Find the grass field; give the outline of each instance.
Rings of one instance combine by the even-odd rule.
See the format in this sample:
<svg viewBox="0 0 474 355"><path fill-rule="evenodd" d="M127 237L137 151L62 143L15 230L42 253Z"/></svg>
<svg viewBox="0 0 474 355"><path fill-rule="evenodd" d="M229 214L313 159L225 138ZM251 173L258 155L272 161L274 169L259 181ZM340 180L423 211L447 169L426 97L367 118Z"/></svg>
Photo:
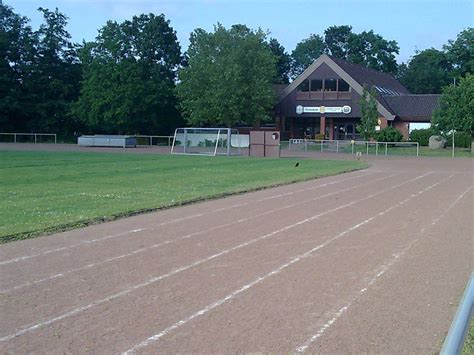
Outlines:
<svg viewBox="0 0 474 355"><path fill-rule="evenodd" d="M463 355L470 355L474 354L474 320L472 320L470 324L470 326L467 336L466 334L466 339L462 352Z"/></svg>
<svg viewBox="0 0 474 355"><path fill-rule="evenodd" d="M269 159L156 155L59 152L28 152L0 151L0 243L81 226L103 220L107 220L139 212L177 205L195 200L210 198L280 184L334 174L365 167L365 163L350 161L336 161L300 160L300 167L294 167L295 159Z"/></svg>

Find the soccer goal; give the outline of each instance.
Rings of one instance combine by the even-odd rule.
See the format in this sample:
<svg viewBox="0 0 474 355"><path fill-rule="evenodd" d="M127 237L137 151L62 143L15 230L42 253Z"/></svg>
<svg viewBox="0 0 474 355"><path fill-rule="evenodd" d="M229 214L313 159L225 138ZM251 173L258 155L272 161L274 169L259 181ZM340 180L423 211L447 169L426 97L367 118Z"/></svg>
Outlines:
<svg viewBox="0 0 474 355"><path fill-rule="evenodd" d="M222 128L176 128L171 149L171 154L205 155L209 156L224 155L230 156L242 154L241 148L248 148L248 135L240 135L238 129Z"/></svg>

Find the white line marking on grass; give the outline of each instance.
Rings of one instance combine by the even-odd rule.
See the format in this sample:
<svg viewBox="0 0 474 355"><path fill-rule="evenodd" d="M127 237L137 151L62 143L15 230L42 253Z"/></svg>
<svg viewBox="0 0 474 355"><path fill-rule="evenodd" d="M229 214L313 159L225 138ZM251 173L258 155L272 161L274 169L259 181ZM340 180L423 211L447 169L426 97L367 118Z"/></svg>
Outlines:
<svg viewBox="0 0 474 355"><path fill-rule="evenodd" d="M237 297L238 295L274 275L278 274L285 269L299 261L310 256L315 252L327 246L336 240L366 224L380 216L380 212L373 216L359 223L331 238L327 240L323 243L311 249L304 253L294 257L288 262L247 284L223 298L211 304L183 319L166 328L160 332L150 337L126 351L122 354L131 354L148 346L174 330L200 316ZM416 194L409 197L401 202L390 207L381 213L385 214L396 208L401 206L408 201L440 184L454 176L454 174L437 182L421 190ZM323 326L324 330L328 328L350 305L341 308L336 314L336 316Z"/></svg>
<svg viewBox="0 0 474 355"><path fill-rule="evenodd" d="M295 353L304 353L316 340L322 336L325 332L337 319L341 317L343 313L353 305L368 289L371 286L386 273L395 262L417 243L426 230L425 228L420 228L419 237L415 238L404 248L398 253L394 254L392 259L386 264L381 267L381 271L376 274L368 283L366 287L362 289L343 307L337 311L332 319L331 319L320 328L317 333L312 336L301 345L296 348ZM429 227L436 225L442 217L443 217L466 195L473 187L471 186L459 195L436 219L431 223Z"/></svg>
<svg viewBox="0 0 474 355"><path fill-rule="evenodd" d="M158 243L150 246L137 249L134 251L117 256L106 259L99 262L65 271L60 274L47 277L37 280L21 284L9 289L0 290L0 293L7 293L18 290L25 287L38 284L44 282L60 277L66 276L68 274L105 264L113 261L128 257L139 253L144 252L181 240L188 239L197 235L206 234L210 232L254 219L263 217L272 213L305 204L306 203L316 201L327 197L359 188L363 186L372 184L379 181L388 179L401 174L390 174L392 175L371 180L363 184L343 189L330 193L281 207L264 212L250 217L239 219L235 221L215 226L205 230L203 230ZM151 232L154 228L147 229ZM134 230L137 232L145 229Z"/></svg>
<svg viewBox="0 0 474 355"><path fill-rule="evenodd" d="M158 227L183 221L189 219L197 218L217 212L223 211L248 205L250 203L242 203L213 210L208 213L200 213L178 218L152 225L152 228L143 228L130 230L90 240L86 240L67 246L53 249L34 254L29 255L6 260L0 262L0 266L16 262L18 262L41 256L82 246L86 246L90 244L139 232L145 230L154 229ZM374 175L371 173L369 174L363 174L330 183L331 184L339 183L365 176ZM315 186L301 191L317 188L320 186ZM327 183L320 185L321 186L327 186ZM264 200L258 200L254 202L260 202ZM281 197L278 194L277 197Z"/></svg>
<svg viewBox="0 0 474 355"><path fill-rule="evenodd" d="M15 333L1 337L0 341L6 341L14 338L26 333L79 313L117 298L125 295L135 290L142 288L159 281L217 258L265 239L282 232L316 219L322 216L353 205L395 189L399 187L417 180L432 174L432 171L421 175L385 189L373 194L368 195L363 198L313 216L300 221L259 237L233 247L219 252L210 256L162 275L154 277L143 283L131 287L102 299L93 302L87 305L74 309L59 316L21 327L22 329Z"/></svg>

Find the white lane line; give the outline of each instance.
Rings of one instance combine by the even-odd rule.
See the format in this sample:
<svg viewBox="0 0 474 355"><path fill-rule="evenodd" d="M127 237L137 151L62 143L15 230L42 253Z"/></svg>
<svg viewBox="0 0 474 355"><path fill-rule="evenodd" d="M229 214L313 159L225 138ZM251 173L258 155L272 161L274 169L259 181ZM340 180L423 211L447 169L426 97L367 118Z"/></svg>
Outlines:
<svg viewBox="0 0 474 355"><path fill-rule="evenodd" d="M85 246L90 245L97 242L119 237L122 236L137 233L141 231L145 230L145 228L140 228L138 229L134 229L114 234L108 235L104 237L97 238L90 240L86 240L67 246L54 249L48 250L38 253L10 259L0 262L0 266L6 265L11 263L18 262L42 256L56 252L67 250L81 246ZM155 226L160 226L168 224L176 223L187 219L196 218L204 215L202 214L196 214L194 215L188 216L171 220L166 222L161 223Z"/></svg>
<svg viewBox="0 0 474 355"><path fill-rule="evenodd" d="M126 351L122 354L131 354L148 346L174 330L198 317L203 315L225 303L235 298L240 294L270 277L278 274L285 269L299 261L310 256L315 252L323 248L332 243L336 240L366 224L378 217L387 213L394 209L403 205L412 199L451 178L455 175L454 174L437 182L419 191L415 194L379 213L351 227L302 254L295 256L288 262L247 284L223 298L211 304L183 319L166 328L160 332L150 337Z"/></svg>
<svg viewBox="0 0 474 355"><path fill-rule="evenodd" d="M260 241L287 230L316 219L322 216L353 205L395 189L399 187L417 180L432 174L432 171L421 175L385 189L373 194L368 195L363 198L305 219L272 232L233 247L222 251L183 267L175 269L168 273L154 277L143 283L131 287L102 299L93 302L87 305L74 309L59 316L28 325L21 327L24 328L15 333L1 337L0 341L6 341L36 329L53 323L104 303L125 295L135 290L142 288L159 281L217 258Z"/></svg>
<svg viewBox="0 0 474 355"><path fill-rule="evenodd" d="M414 238L410 243L398 253L394 254L392 259L389 262L382 266L380 271L367 283L366 287L362 289L345 305L335 312L334 316L319 329L318 332L313 335L302 344L295 349L295 353L303 353L319 338L331 327L333 323L345 313L363 294L367 292L369 287L371 286L387 272L393 264L409 250L419 240L426 230L425 228L421 228L420 232L418 233L418 237ZM463 192L426 228L429 228L437 224L439 220L443 217L473 188L472 186Z"/></svg>
<svg viewBox="0 0 474 355"><path fill-rule="evenodd" d="M256 200L256 202L260 202L265 201L272 199L283 197L291 195L298 193L316 189L328 186L347 181L352 180L356 178L369 176L370 175L374 175L370 173L369 174L365 174L354 176L356 177L351 177L346 179L325 183L307 188L296 190L289 192L271 196Z"/></svg>
<svg viewBox="0 0 474 355"><path fill-rule="evenodd" d="M168 244L193 237L199 235L208 233L216 230L245 222L250 220L255 219L283 210L302 205L309 202L313 202L330 196L342 193L362 187L382 180L386 180L401 174L392 174L387 176L371 180L363 184L343 189L330 193L288 205L280 207L249 217L240 219L203 230L168 240L146 247L140 248L128 253L106 259L99 262L76 268L71 269L54 275L45 277L41 279L24 283L9 289L0 290L0 293L7 293L21 289L28 286L34 285L54 279L65 276L72 273L87 269L121 259L167 245ZM135 230L136 233L144 229ZM151 227L150 231L154 229Z"/></svg>
<svg viewBox="0 0 474 355"><path fill-rule="evenodd" d="M379 278L408 250L414 242L411 242L408 247L403 249L400 253L394 254L392 259L386 264L382 266L382 270L378 273L368 282L367 287L362 288L348 303L336 311L333 317L328 321L319 329L317 333L312 336L300 346L296 348L294 353L302 353L306 351L308 347L324 334L337 320L339 318L365 293L368 291L368 287L372 285Z"/></svg>
<svg viewBox="0 0 474 355"><path fill-rule="evenodd" d="M225 207L213 210L208 213L200 213L178 218L156 224L153 224L151 228L142 228L129 230L122 232L97 238L90 240L84 240L74 244L67 246L44 251L39 253L14 258L2 261L0 261L0 266L22 261L37 257L82 246L87 246L94 243L135 233L145 230L152 230L162 226L180 222L189 219L197 218L214 213L245 206L250 203L240 203ZM362 174L345 179L330 183L331 184L339 183L365 176L373 175L375 174L370 173L368 174ZM299 191L304 191L328 185L328 183L319 185ZM260 202L264 200L257 200L254 202ZM276 197L280 197L284 195L276 195Z"/></svg>

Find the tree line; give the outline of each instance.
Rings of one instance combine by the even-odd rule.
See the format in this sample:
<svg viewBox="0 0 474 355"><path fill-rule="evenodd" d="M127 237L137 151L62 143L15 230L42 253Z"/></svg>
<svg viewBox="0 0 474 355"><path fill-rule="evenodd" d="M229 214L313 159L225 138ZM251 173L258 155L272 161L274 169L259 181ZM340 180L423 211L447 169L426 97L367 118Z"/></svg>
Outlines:
<svg viewBox="0 0 474 355"><path fill-rule="evenodd" d="M456 78L464 77L473 71L474 55L473 51L474 29L468 28L444 46L442 50L430 49L416 52L408 62L398 65L394 57L400 52L397 41L385 39L372 31L354 33L351 26L332 26L325 30L323 35L313 34L299 42L290 55L277 40L261 29L254 30L240 24L226 28L220 24L215 25L213 32L197 28L191 33L189 49L183 52L177 39L176 32L164 15L142 14L122 22L108 21L99 31L94 41L73 43L67 29L67 16L56 9L39 8L44 22L35 30L27 19L2 2L0 9L0 131L51 132L69 136L80 133L169 134L175 127L185 125L216 125L231 126L237 124L251 125L257 120L268 121L276 99L273 85L287 83L301 73L318 57L324 53L394 75L413 93L439 93Z"/></svg>

